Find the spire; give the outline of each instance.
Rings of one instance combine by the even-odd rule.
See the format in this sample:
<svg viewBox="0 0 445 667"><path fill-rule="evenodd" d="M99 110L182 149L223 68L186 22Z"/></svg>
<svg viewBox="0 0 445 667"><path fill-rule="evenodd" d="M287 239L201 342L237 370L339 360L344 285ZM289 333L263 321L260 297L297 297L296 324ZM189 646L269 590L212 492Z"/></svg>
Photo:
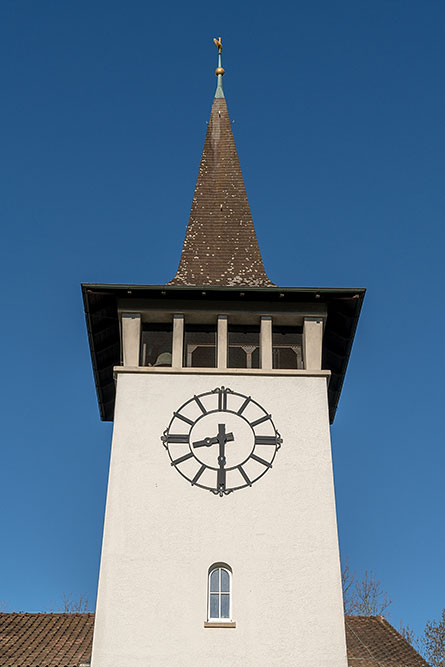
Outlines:
<svg viewBox="0 0 445 667"><path fill-rule="evenodd" d="M221 65L222 42L220 38L214 41L218 49L217 86L209 120L191 211L177 274L169 284L196 286L200 285L262 287L273 286L265 272L252 219L233 136L222 85L224 70Z"/></svg>

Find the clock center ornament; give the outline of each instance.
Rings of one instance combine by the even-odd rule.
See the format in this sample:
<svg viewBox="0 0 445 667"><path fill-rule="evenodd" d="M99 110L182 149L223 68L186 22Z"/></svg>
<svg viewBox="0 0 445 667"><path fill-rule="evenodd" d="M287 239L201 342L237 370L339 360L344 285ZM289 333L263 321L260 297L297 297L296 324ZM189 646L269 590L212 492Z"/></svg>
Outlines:
<svg viewBox="0 0 445 667"><path fill-rule="evenodd" d="M193 485L208 490L222 497L236 490L249 487L258 480L271 468L277 452L282 444L282 439L273 422L272 417L260 404L251 397L224 387L218 387L210 391L192 397L174 412L170 422L161 439L168 452L172 465L187 480Z"/></svg>

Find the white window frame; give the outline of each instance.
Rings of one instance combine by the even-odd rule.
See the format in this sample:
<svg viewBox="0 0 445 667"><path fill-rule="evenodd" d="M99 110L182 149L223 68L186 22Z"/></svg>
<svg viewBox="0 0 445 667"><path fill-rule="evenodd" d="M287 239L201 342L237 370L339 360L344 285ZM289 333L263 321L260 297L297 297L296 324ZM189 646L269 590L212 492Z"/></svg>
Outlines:
<svg viewBox="0 0 445 667"><path fill-rule="evenodd" d="M232 607L233 591L232 586L233 582L232 579L232 570L227 564L219 563L211 566L208 572L208 585L207 608L207 619L209 623L232 623ZM211 617L211 576L213 572L219 570L219 590L218 594L219 602L218 606L219 610L219 617ZM221 603L222 595L228 595L229 599L229 617L221 617ZM226 593L221 591L221 570L224 570L229 575L229 591ZM213 594L217 594L214 591Z"/></svg>

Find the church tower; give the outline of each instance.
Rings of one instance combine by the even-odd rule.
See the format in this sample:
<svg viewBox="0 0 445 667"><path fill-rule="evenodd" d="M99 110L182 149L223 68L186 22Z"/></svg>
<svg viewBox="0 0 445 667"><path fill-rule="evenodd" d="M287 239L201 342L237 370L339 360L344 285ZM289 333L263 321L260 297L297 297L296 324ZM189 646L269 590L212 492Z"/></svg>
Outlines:
<svg viewBox="0 0 445 667"><path fill-rule="evenodd" d="M276 287L265 273L246 194L222 86L221 43L218 39L217 83L183 249L176 275L167 285L118 285L86 284L82 285L91 354L101 417L114 424L91 667L347 667L329 423L333 421L365 290Z"/></svg>

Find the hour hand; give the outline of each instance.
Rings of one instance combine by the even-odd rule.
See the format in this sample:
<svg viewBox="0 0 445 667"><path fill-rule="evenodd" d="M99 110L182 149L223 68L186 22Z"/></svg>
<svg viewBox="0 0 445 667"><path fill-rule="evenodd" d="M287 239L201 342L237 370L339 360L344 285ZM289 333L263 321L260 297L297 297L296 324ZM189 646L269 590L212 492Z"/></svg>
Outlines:
<svg viewBox="0 0 445 667"><path fill-rule="evenodd" d="M218 437L214 437L212 438L206 438L202 440L198 441L192 443L194 448L204 447L208 447L214 444L218 444Z"/></svg>

